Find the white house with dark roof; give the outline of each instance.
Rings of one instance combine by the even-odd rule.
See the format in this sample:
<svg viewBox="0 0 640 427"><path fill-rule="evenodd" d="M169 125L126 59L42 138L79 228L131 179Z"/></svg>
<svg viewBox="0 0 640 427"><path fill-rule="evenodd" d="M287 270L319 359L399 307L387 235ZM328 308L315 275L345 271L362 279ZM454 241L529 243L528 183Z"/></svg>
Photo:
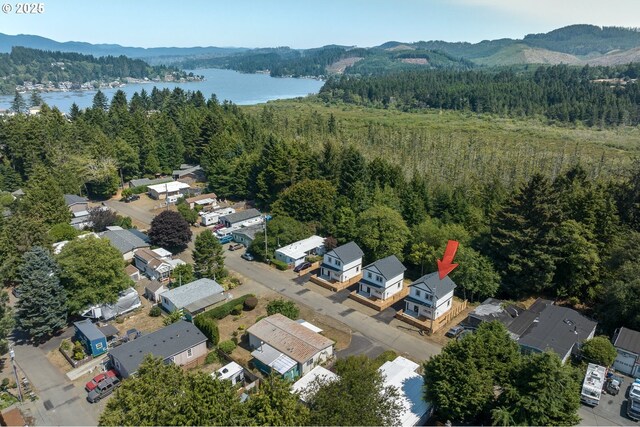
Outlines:
<svg viewBox="0 0 640 427"><path fill-rule="evenodd" d="M214 280L206 278L202 278L165 292L160 295L160 303L165 310L171 313L178 310L184 310L185 316L189 319L202 312L226 300L229 295L225 293L223 288Z"/></svg>
<svg viewBox="0 0 640 427"><path fill-rule="evenodd" d="M390 255L364 267L363 271L363 275L359 283L358 292L367 297L374 297L383 300L385 300L402 291L403 287L404 273L406 268L395 255Z"/></svg>
<svg viewBox="0 0 640 427"><path fill-rule="evenodd" d="M627 375L634 377L640 376L640 332L635 331L627 328L621 327L616 332L614 336L613 344L617 351L617 356L612 366L617 370Z"/></svg>
<svg viewBox="0 0 640 427"><path fill-rule="evenodd" d="M233 228L246 227L262 223L263 219L261 212L254 208L253 208L233 213L226 215L220 217L219 222L227 228Z"/></svg>
<svg viewBox="0 0 640 427"><path fill-rule="evenodd" d="M349 242L330 251L324 254L323 261L320 267L320 277L332 281L341 282L346 282L360 274L361 274L362 259L364 254L355 242Z"/></svg>
<svg viewBox="0 0 640 427"><path fill-rule="evenodd" d="M287 263L290 267L295 267L304 262L308 255L322 255L325 251L324 246L325 238L316 235L314 235L308 238L298 241L282 247L275 251L275 258L280 261Z"/></svg>
<svg viewBox="0 0 640 427"><path fill-rule="evenodd" d="M454 291L456 285L447 275L441 280L437 271L426 275L420 278L409 285L409 294L405 299L405 309L404 313L418 318L423 317L427 319L434 320L438 318L451 309Z"/></svg>
<svg viewBox="0 0 640 427"><path fill-rule="evenodd" d="M264 233L264 224L251 225L253 226L243 227L239 228L232 231L233 241L243 244L247 249L251 244L257 234Z"/></svg>

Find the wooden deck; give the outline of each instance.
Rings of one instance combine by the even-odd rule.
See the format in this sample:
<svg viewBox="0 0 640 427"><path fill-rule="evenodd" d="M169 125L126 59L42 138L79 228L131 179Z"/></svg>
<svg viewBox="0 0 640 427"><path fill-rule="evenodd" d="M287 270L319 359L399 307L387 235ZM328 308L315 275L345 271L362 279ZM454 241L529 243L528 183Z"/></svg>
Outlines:
<svg viewBox="0 0 640 427"><path fill-rule="evenodd" d="M409 294L409 289L407 285L408 284L404 284L403 289L389 298L382 300L376 297L367 297L363 295L359 294L357 290L350 293L349 298L378 311L382 311L389 307Z"/></svg>
<svg viewBox="0 0 640 427"><path fill-rule="evenodd" d="M310 281L320 286L330 290L334 292L337 292L347 288L357 282L362 278L362 274L358 274L347 282L334 282L328 281L319 277L319 275L314 275L310 277Z"/></svg>
<svg viewBox="0 0 640 427"><path fill-rule="evenodd" d="M405 314L403 310L398 311L395 317L400 320L410 324L430 333L435 332L443 328L454 318L461 312L466 309L468 303L467 300L459 300L456 298L453 299L453 305L451 309L441 316L433 320L428 319L423 316L417 318L411 315Z"/></svg>

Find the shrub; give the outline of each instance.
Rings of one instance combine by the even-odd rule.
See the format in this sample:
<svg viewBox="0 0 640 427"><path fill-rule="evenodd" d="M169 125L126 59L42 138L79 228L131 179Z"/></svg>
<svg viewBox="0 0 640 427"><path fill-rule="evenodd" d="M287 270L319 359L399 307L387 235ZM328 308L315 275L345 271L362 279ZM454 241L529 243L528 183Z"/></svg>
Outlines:
<svg viewBox="0 0 640 427"><path fill-rule="evenodd" d="M217 345L219 341L219 330L217 324L213 318L206 317L202 315L199 315L194 318L194 324L207 338L213 345Z"/></svg>
<svg viewBox="0 0 640 427"><path fill-rule="evenodd" d="M85 354L84 349L82 345L79 341L76 341L73 348L73 359L77 361L81 360L85 358Z"/></svg>
<svg viewBox="0 0 640 427"><path fill-rule="evenodd" d="M149 314L152 317L157 317L161 315L161 311L160 307L156 305L157 306L154 306L150 309Z"/></svg>
<svg viewBox="0 0 640 427"><path fill-rule="evenodd" d="M68 352L72 350L73 346L71 342L67 339L66 339L62 341L60 347L66 352Z"/></svg>
<svg viewBox="0 0 640 427"><path fill-rule="evenodd" d="M221 305L203 313L201 315L209 318L216 319L220 320L231 314L234 308L239 304L244 304L245 300L250 297L255 297L252 294L248 294L229 301Z"/></svg>
<svg viewBox="0 0 640 427"><path fill-rule="evenodd" d="M121 324L124 322L124 318L122 316L118 316L115 320L116 323Z"/></svg>
<svg viewBox="0 0 640 427"><path fill-rule="evenodd" d="M231 354L236 347L236 343L230 340L229 340L221 342L218 346L218 348L222 351L227 354Z"/></svg>
<svg viewBox="0 0 640 427"><path fill-rule="evenodd" d="M10 383L10 380L7 378L3 378L1 385L2 389L5 390L7 389Z"/></svg>
<svg viewBox="0 0 640 427"><path fill-rule="evenodd" d="M244 302L244 308L248 311L250 311L256 308L258 304L258 300L257 298L252 296L252 297L247 298Z"/></svg>
<svg viewBox="0 0 640 427"><path fill-rule="evenodd" d="M219 361L219 358L217 353L214 349L213 351L209 352L206 357L205 360L205 364L210 364L215 363Z"/></svg>
<svg viewBox="0 0 640 427"><path fill-rule="evenodd" d="M231 314L236 315L242 314L243 304L238 304L233 307Z"/></svg>
<svg viewBox="0 0 640 427"><path fill-rule="evenodd" d="M282 261L274 259L274 260L271 261L272 263L278 270L285 271L289 269L289 265L286 263Z"/></svg>
<svg viewBox="0 0 640 427"><path fill-rule="evenodd" d="M270 301L267 305L267 311L268 315L279 313L293 320L297 319L299 315L299 310L294 302L281 299Z"/></svg>
<svg viewBox="0 0 640 427"><path fill-rule="evenodd" d="M237 277L233 276L227 278L227 283L228 289L233 289L241 285L242 284L241 280Z"/></svg>

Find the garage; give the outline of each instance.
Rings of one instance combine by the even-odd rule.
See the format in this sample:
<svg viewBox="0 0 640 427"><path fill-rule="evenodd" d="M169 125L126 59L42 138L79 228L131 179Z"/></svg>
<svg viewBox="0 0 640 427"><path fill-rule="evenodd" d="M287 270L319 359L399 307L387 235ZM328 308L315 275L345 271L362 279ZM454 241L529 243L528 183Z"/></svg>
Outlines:
<svg viewBox="0 0 640 427"><path fill-rule="evenodd" d="M639 371L638 356L640 353L640 333L623 327L616 332L614 340L614 346L616 349L618 354L614 362L613 367L618 371L630 376L635 377Z"/></svg>

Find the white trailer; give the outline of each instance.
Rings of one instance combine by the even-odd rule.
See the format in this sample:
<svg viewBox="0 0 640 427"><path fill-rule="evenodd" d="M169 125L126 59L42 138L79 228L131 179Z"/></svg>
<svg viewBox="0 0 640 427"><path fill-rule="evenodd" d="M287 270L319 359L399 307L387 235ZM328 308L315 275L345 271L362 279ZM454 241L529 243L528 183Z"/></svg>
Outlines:
<svg viewBox="0 0 640 427"><path fill-rule="evenodd" d="M586 374L581 391L581 402L589 406L593 406L594 407L598 405L600 400L603 388L605 383L606 369L605 367L590 363L587 368Z"/></svg>

